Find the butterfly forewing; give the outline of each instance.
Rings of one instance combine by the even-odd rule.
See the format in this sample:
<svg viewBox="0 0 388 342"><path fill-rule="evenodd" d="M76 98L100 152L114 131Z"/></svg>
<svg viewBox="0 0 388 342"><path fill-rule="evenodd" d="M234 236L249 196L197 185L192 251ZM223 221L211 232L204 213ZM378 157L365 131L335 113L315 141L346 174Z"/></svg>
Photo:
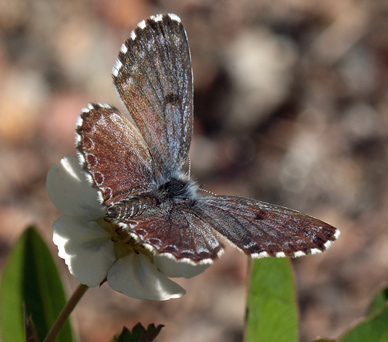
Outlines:
<svg viewBox="0 0 388 342"><path fill-rule="evenodd" d="M294 257L323 251L329 247L330 243L338 237L339 231L335 228L324 222L299 212L286 208L246 198L227 196L207 196L198 198L191 206L192 211L241 250L254 257L275 256L285 256Z"/></svg>
<svg viewBox="0 0 388 342"><path fill-rule="evenodd" d="M105 204L113 204L118 201L150 190L154 181L154 169L153 160L146 145L139 132L117 109L106 105L91 104L81 115L76 130L78 135L77 146L86 168L92 178L94 185L100 190Z"/></svg>
<svg viewBox="0 0 388 342"><path fill-rule="evenodd" d="M141 22L122 47L118 60L113 69L113 77L115 86L121 99L125 105L147 144L154 159L157 168L164 176L181 169L187 157L192 135L193 117L193 92L191 64L189 47L185 31L178 17L171 15L158 15Z"/></svg>

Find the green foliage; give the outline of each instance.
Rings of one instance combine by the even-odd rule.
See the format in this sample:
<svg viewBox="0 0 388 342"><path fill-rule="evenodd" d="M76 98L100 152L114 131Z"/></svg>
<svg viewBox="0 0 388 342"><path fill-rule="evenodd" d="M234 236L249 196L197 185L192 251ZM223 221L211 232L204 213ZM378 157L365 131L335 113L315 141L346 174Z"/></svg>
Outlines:
<svg viewBox="0 0 388 342"><path fill-rule="evenodd" d="M363 320L344 334L339 340L342 342L358 342L367 341L380 342L384 342L388 341L388 306L387 301L388 291L387 287L379 292L376 295L369 310L369 315Z"/></svg>
<svg viewBox="0 0 388 342"><path fill-rule="evenodd" d="M372 314L376 313L385 307L388 302L388 288L385 288L377 293L374 298L370 306L368 311L368 315L372 315Z"/></svg>
<svg viewBox="0 0 388 342"><path fill-rule="evenodd" d="M25 342L25 316L27 321L31 319L30 325L27 325L27 334L35 327L38 337L42 341L65 305L66 301L64 292L57 268L45 243L37 232L35 228L30 227L21 236L11 252L2 278L1 291L1 302L0 306L1 318L0 328L3 342ZM73 342L73 334L68 321L57 338L57 342Z"/></svg>
<svg viewBox="0 0 388 342"><path fill-rule="evenodd" d="M249 342L289 342L298 341L298 314L297 309L293 275L289 259L264 258L252 261L253 265L250 285L248 299L246 323L246 341Z"/></svg>
<svg viewBox="0 0 388 342"><path fill-rule="evenodd" d="M298 321L292 273L288 259L263 259L254 261L249 292L246 325L246 342L254 342L258 341L263 342L272 341L283 342L298 341ZM388 342L388 288L380 291L375 297L369 309L367 317L337 339L329 339L321 338L313 340L312 342L363 342L367 341L380 342Z"/></svg>
<svg viewBox="0 0 388 342"><path fill-rule="evenodd" d="M39 342L40 340L36 329L31 317L25 319L25 329L26 341L31 342Z"/></svg>
<svg viewBox="0 0 388 342"><path fill-rule="evenodd" d="M137 323L131 331L124 327L120 335L116 336L111 342L149 342L154 341L160 332L164 325L158 325L156 328L154 324L150 324L146 330L141 323Z"/></svg>

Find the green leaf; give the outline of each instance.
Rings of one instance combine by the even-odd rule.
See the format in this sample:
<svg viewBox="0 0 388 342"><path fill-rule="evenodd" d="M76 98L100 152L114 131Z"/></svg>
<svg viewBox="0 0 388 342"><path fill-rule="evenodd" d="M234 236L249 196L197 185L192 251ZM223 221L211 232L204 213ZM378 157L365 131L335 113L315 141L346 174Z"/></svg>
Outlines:
<svg viewBox="0 0 388 342"><path fill-rule="evenodd" d="M354 327L345 333L340 339L341 342L345 342L372 341L376 342L383 341L388 341L388 294L388 288L385 288L377 293L374 298L372 302L368 311L368 316L358 324Z"/></svg>
<svg viewBox="0 0 388 342"><path fill-rule="evenodd" d="M253 265L248 300L246 320L245 341L248 342L289 342L298 341L298 316L295 290L293 274L289 259L277 258L264 258L250 261Z"/></svg>
<svg viewBox="0 0 388 342"><path fill-rule="evenodd" d="M162 325L155 326L154 324L150 324L146 330L141 323L137 323L131 331L124 326L123 330L120 335L116 336L111 342L150 342L154 341L159 334L161 330L164 326Z"/></svg>
<svg viewBox="0 0 388 342"><path fill-rule="evenodd" d="M368 315L374 314L375 313L379 311L384 307L386 306L388 299L388 288L385 288L377 293L374 298L370 306L368 311Z"/></svg>
<svg viewBox="0 0 388 342"><path fill-rule="evenodd" d="M132 338L132 335L128 328L124 327L121 333L114 337L112 341L110 342L131 342L136 341L136 340Z"/></svg>
<svg viewBox="0 0 388 342"><path fill-rule="evenodd" d="M342 342L363 342L367 341L380 342L384 342L388 341L388 307L386 304L383 308L368 317L346 333L339 340Z"/></svg>
<svg viewBox="0 0 388 342"><path fill-rule="evenodd" d="M0 312L2 318L0 324L2 342L25 342L24 317L30 317L36 329L39 339L43 341L49 330L63 308L66 302L64 291L56 266L46 245L35 229L30 227L21 236L14 247L10 255L2 278ZM58 337L56 342L73 342L73 334L69 322L67 322ZM22 311L25 306L25 312Z"/></svg>

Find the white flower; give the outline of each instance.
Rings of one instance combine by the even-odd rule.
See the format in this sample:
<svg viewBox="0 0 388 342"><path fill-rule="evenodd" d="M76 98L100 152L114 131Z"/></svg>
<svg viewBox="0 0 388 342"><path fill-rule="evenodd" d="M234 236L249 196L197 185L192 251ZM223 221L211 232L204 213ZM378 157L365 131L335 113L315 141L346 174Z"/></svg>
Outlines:
<svg viewBox="0 0 388 342"><path fill-rule="evenodd" d="M194 265L146 250L139 244L135 242L127 243L120 242L120 231L112 224L104 221L105 211L98 201L98 191L89 184L84 173L76 157L66 157L61 160L60 165L53 165L49 171L47 178L47 188L50 199L63 215L53 223L53 240L59 250L59 256L64 259L70 271L81 283L91 287L97 286L106 280L112 289L138 299L164 300L180 297L185 294L185 290L167 277L182 277L189 278L203 272L210 264L202 264Z"/></svg>

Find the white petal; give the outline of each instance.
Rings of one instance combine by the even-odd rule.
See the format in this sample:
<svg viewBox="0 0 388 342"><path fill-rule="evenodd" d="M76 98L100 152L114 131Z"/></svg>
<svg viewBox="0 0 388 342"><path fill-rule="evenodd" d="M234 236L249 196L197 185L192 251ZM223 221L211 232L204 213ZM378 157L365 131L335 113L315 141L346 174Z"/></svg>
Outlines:
<svg viewBox="0 0 388 342"><path fill-rule="evenodd" d="M104 212L98 199L98 191L90 185L86 178L85 173L80 166L77 158L73 157L64 157L61 161L59 166L54 164L48 172L46 184L47 189L50 199L57 208L63 213L67 215L82 216L91 219L95 219L104 216Z"/></svg>
<svg viewBox="0 0 388 342"><path fill-rule="evenodd" d="M108 283L113 289L130 297L140 299L163 300L167 300L173 298L178 298L185 294L185 290L158 271L155 265L151 263L150 259L146 256L142 254L131 253L125 257L118 259L109 271L108 278Z"/></svg>
<svg viewBox="0 0 388 342"><path fill-rule="evenodd" d="M69 216L62 216L53 223L53 242L58 246L59 252L59 256L64 259L69 268L70 273L74 275L81 283L91 287L99 285L106 277L109 269L115 261L114 244L111 240L111 236L94 221L89 221L81 217Z"/></svg>
<svg viewBox="0 0 388 342"><path fill-rule="evenodd" d="M160 254L154 255L154 262L158 269L168 277L179 277L190 278L199 274L206 270L211 264L211 262L204 264L195 264L188 262L183 261L179 261L172 257L166 255Z"/></svg>

